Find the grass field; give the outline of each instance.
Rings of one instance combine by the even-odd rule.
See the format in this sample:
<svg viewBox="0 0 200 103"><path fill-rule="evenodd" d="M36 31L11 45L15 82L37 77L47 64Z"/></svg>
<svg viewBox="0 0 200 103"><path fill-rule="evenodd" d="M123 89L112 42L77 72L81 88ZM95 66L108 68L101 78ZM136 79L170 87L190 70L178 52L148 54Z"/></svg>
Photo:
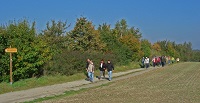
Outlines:
<svg viewBox="0 0 200 103"><path fill-rule="evenodd" d="M52 100L42 101L46 103L53 102L74 103L116 103L200 103L200 63L188 62L186 63L180 63L153 70L149 72L127 79L113 82L108 85L89 89L85 91L80 92L76 94L71 95L60 98L55 98Z"/></svg>

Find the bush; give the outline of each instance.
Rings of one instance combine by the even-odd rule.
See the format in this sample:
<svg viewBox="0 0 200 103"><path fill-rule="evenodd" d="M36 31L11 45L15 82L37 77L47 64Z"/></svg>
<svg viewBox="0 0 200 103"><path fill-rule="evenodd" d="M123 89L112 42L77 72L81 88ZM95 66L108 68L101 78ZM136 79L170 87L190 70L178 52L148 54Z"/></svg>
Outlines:
<svg viewBox="0 0 200 103"><path fill-rule="evenodd" d="M55 55L52 60L47 63L44 67L44 74L47 75L54 75L58 74L65 75L73 75L73 74L85 71L86 67L86 61L88 58L92 60L93 61L95 65L95 69L98 69L99 63L101 59L107 60L110 59L114 64L117 60L116 61L115 56L112 54L105 54L93 51L94 52L90 52L74 51L62 50L62 52L58 54Z"/></svg>

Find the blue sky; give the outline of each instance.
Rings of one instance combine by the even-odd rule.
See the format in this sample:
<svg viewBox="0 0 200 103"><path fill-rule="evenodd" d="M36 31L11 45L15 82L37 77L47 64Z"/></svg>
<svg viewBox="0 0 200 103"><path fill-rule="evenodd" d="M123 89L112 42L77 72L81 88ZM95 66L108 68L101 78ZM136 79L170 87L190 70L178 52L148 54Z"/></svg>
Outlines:
<svg viewBox="0 0 200 103"><path fill-rule="evenodd" d="M177 43L192 42L193 46L193 49L200 49L199 41L200 37L200 0L0 0L0 25L8 24L10 20L18 20L26 18L31 22L36 20L36 26L38 31L45 29L47 21L56 20L67 21L71 26L72 29L77 19L82 16L89 18L88 20L92 21L96 28L100 24L105 23L109 24L113 27L116 22L122 19L127 20L129 27L134 27L139 28L142 33L143 38L147 39L153 43L157 41L163 40L167 40L174 41Z"/></svg>

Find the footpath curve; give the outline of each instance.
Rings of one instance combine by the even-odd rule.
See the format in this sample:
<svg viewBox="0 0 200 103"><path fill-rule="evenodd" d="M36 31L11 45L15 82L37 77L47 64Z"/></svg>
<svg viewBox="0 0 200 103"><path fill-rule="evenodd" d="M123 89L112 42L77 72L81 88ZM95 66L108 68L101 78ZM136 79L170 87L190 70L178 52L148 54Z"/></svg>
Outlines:
<svg viewBox="0 0 200 103"><path fill-rule="evenodd" d="M128 78L145 73L146 72L156 69L157 68L149 68L147 69L143 68L130 70L123 72L113 73L113 77L112 81L109 81L105 79L98 80L97 78L94 78L94 82L92 83L83 79L84 80L79 80L65 83L52 85L48 86L34 88L26 90L19 91L6 93L0 95L0 103L13 103L20 102L31 101L35 99L52 96L59 95L60 95L67 91L74 90L79 90L83 88L86 88L93 87L108 83L109 82L120 80L122 80Z"/></svg>

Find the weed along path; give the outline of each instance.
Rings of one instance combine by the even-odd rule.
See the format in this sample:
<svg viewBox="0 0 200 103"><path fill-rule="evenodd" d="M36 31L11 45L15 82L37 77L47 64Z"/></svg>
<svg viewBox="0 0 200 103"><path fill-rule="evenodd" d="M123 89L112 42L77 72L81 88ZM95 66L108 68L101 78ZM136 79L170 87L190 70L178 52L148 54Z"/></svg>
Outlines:
<svg viewBox="0 0 200 103"><path fill-rule="evenodd" d="M154 70L154 68L150 68L146 70L147 69L141 68L139 69L135 69L124 72L113 73L113 80L111 81L109 81L105 79L99 80L96 78L94 79L94 83L90 83L90 82L83 79L84 80L81 80L70 82L59 84L58 84L47 86L35 88L30 89L26 90L19 91L6 93L0 95L0 103L11 103L22 102L36 100L34 99L40 98L52 96L61 95L65 93L63 92L74 90L79 90L85 88L93 87L97 86L114 81L115 81L127 78L144 73L149 71Z"/></svg>
<svg viewBox="0 0 200 103"><path fill-rule="evenodd" d="M188 62L184 63L179 63L164 67L156 69L152 69L135 73L129 74L128 75L113 79L113 82L108 83L105 85L103 85L92 88L87 89L71 95L67 95L62 97L50 99L45 101L41 101L44 103L107 103L109 100L109 103L200 103L200 63ZM141 74L143 75L138 75ZM136 75L138 76L133 76Z"/></svg>

